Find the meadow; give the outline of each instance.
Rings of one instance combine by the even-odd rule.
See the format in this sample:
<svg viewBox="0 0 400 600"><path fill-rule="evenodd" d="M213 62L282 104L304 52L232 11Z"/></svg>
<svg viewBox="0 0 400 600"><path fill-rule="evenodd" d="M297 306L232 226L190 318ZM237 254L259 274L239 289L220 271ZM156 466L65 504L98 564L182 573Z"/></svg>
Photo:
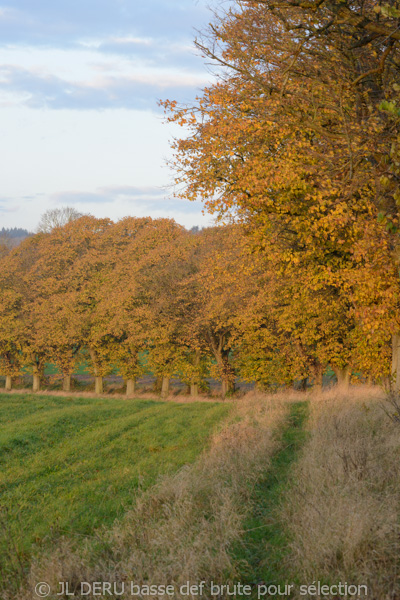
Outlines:
<svg viewBox="0 0 400 600"><path fill-rule="evenodd" d="M205 447L212 431L230 410L229 404L206 403L186 404L163 403L151 400L103 399L73 397L69 398L23 394L2 394L0 398L0 545L2 582L21 574L34 551L50 545L61 536L78 537L91 535L97 527L110 525L132 505L137 490L143 490L155 482L160 475L173 472L194 460Z"/></svg>
<svg viewBox="0 0 400 600"><path fill-rule="evenodd" d="M51 600L58 597L59 581L68 582L68 591L80 598L82 582L111 582L120 591L122 582L134 582L142 590L151 585L174 587L174 600L192 600L216 598L210 592L211 582L220 588L219 599L232 598L232 591L248 585L246 594L236 593L237 598L279 597L269 590L292 584L291 599L314 598L313 581L336 591L344 581L376 600L395 598L400 594L399 559L400 507L400 443L398 418L379 387L365 386L337 387L320 392L282 391L271 395L253 391L229 403L201 402L176 403L147 400L104 399L1 395L2 529L3 570L0 589L1 600L31 600L37 582L48 582ZM203 594L180 591L187 582L207 584ZM101 598L132 598L129 588L122 595L104 594ZM159 600L167 596L147 591L143 597ZM100 597L89 591L87 598Z"/></svg>

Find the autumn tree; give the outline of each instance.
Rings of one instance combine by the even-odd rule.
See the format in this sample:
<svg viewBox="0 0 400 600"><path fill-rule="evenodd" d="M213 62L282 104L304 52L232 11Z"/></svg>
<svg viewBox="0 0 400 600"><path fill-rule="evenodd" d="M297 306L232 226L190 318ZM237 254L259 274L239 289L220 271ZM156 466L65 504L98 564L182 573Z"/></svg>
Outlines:
<svg viewBox="0 0 400 600"><path fill-rule="evenodd" d="M386 12L373 11L375 2L271 2L267 1L234 3L231 9L212 24L208 32L197 44L204 54L223 69L218 81L207 88L193 107L177 106L176 102L164 102L171 118L189 128L190 136L175 143L177 184L182 186L182 194L191 199L203 198L207 209L247 222L261 249L275 239L274 249L280 265L294 272L298 268L305 275L297 282L304 287L304 293L298 289L298 297L324 298L326 321L320 312L321 328L334 333L337 329L329 324L329 306L340 306L341 322L350 316L358 332L365 331L364 320L373 316L354 308L356 279L351 277L360 265L372 274L376 268L364 262L372 259L371 253L359 253L357 247L376 243L386 250L386 260L393 264L393 247L380 242L387 236L384 226L375 227L382 206L393 207L385 212L386 223L396 226L397 212L380 175L385 171L394 129L379 106L398 80L398 34L392 37L382 33L381 25L390 26ZM340 369L349 369L345 356L348 352L341 343L343 351L337 362ZM289 310L292 322L296 316L296 303L291 301ZM397 331L398 322L391 322L391 336ZM345 344L352 344L351 337L345 334ZM372 22L379 25L372 34ZM330 283L321 287L323 278Z"/></svg>
<svg viewBox="0 0 400 600"><path fill-rule="evenodd" d="M55 229L48 233L37 235L39 254L32 277L36 300L32 309L32 316L35 323L35 335L48 350L63 376L63 390L69 392L71 385L71 376L74 371L79 351L85 343L85 322L83 318L87 305L81 295L93 275L88 266L82 269L82 263L87 259L87 255L95 244L96 236L100 237L101 227L95 218L86 218Z"/></svg>
<svg viewBox="0 0 400 600"><path fill-rule="evenodd" d="M185 319L185 334L190 341L191 347L197 351L197 365L201 366L201 358L211 356L214 360L211 370L211 375L222 382L222 398L234 390L236 374L232 360L232 341L235 328L235 319L239 311L243 310L247 297L255 291L248 285L247 272L249 265L249 256L242 251L245 241L243 229L238 225L207 228L197 235L194 241L196 245L192 258L193 274L188 279L187 295L191 312Z"/></svg>
<svg viewBox="0 0 400 600"><path fill-rule="evenodd" d="M10 237L7 233L1 233L0 236L0 260L4 257L11 251L12 247L12 241Z"/></svg>
<svg viewBox="0 0 400 600"><path fill-rule="evenodd" d="M96 344L97 340L96 331L101 326L93 317L98 295L99 281L107 264L107 252L104 243L104 233L112 223L107 219L102 220L91 217L82 217L50 232L38 234L22 245L15 251L15 257L19 257L16 269L22 282L15 287L25 286L22 318L25 324L24 353L36 359L32 361L34 372L34 389L38 390L46 361L51 360L55 362L63 374L63 390L69 391L78 351L84 347L88 349L92 358L91 366L96 379L96 389L101 392L102 374L110 368L106 359L101 360L102 352L97 352ZM30 260L22 263L28 248Z"/></svg>
<svg viewBox="0 0 400 600"><path fill-rule="evenodd" d="M126 382L127 395L133 395L136 379L143 373L144 367L139 357L144 351L163 354L160 348L172 348L170 337L160 340L160 318L164 319L165 327L174 323L174 318L167 322L167 314L162 315L159 309L161 293L165 307L171 299L170 291L175 284L168 270L168 266L174 254L174 240L184 234L184 230L173 221L168 219L134 218L125 218L112 226L104 242L107 249L107 266L103 273L98 291L98 301L93 315L98 323L97 332L99 345L101 340L106 340L110 353L109 359L118 367ZM160 364L160 375L166 378L171 375L170 370ZM168 286L160 289L159 280L163 278Z"/></svg>
<svg viewBox="0 0 400 600"><path fill-rule="evenodd" d="M25 240L2 260L1 279L1 310L0 319L2 355L2 362L8 377L7 387L11 388L11 378L18 373L21 367L25 366L32 370L33 376L33 390L37 392L40 388L40 382L43 376L45 363L48 357L48 349L38 333L38 324L35 314L40 299L37 293L37 266L40 254L40 239L33 237Z"/></svg>
<svg viewBox="0 0 400 600"><path fill-rule="evenodd" d="M150 249L142 260L138 285L138 294L141 300L141 315L147 331L146 340L146 348L148 355L148 365L152 372L161 382L161 396L165 397L169 394L170 379L178 373L186 347L182 332L183 299L179 289L180 283L190 265L185 259L187 258L186 245L189 235L184 228L178 225L173 220L161 219L153 222L146 231L142 243L144 248Z"/></svg>
<svg viewBox="0 0 400 600"><path fill-rule="evenodd" d="M13 378L20 374L22 361L23 337L22 333L23 327L23 323L21 317L21 308L23 301L23 296L20 290L16 288L11 264L2 259L0 273L0 366L1 372L6 378L6 382L5 387L7 391L12 389Z"/></svg>
<svg viewBox="0 0 400 600"><path fill-rule="evenodd" d="M80 329L81 346L88 352L90 359L89 364L90 370L95 378L95 393L99 394L103 392L103 377L111 372L113 368L110 358L110 354L113 338L108 334L98 310L102 297L102 287L114 265L110 259L109 234L113 225L111 219L98 219L87 216L70 223L61 229L69 245L71 261L68 271L68 288L74 293L74 304Z"/></svg>
<svg viewBox="0 0 400 600"><path fill-rule="evenodd" d="M328 256L323 245L317 256L314 248L307 257L304 249L300 252L289 251L281 234L267 238L264 234L262 251L252 235L247 238L245 249L251 255L251 264L244 271L249 300L241 303L234 326L235 362L241 376L248 381L256 381L263 387L292 384L294 380L300 381L311 380L317 386L322 386L322 376L328 364L333 368L341 385L348 385L351 369L355 364L355 353L353 337L356 321L351 298L345 285L344 268L353 270L346 271L351 280L351 274L357 267L348 260L339 262L337 257Z"/></svg>

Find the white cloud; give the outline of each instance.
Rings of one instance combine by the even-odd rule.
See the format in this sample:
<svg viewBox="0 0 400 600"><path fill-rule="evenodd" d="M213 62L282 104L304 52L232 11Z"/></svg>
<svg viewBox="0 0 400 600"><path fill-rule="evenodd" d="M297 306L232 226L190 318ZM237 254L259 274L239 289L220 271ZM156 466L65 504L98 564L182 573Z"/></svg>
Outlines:
<svg viewBox="0 0 400 600"><path fill-rule="evenodd" d="M71 0L63 3L52 0L13 0L9 5L0 6L0 43L2 47L0 70L0 105L2 109L0 160L2 167L2 198L0 202L0 226L22 226L34 230L42 212L60 202L71 203L84 212L117 218L132 214L172 217L188 226L207 221L208 217L201 217L201 206L172 199L167 190L173 174L165 167L165 159L171 157L169 138L184 135L184 131L172 124L164 125L156 101L165 97L189 102L209 80L200 59L196 58L190 42L194 28L206 21L205 0L150 0L146 3L121 0Z"/></svg>
<svg viewBox="0 0 400 600"><path fill-rule="evenodd" d="M201 72L181 70L156 64L150 66L124 57L112 61L108 60L98 61L100 54L89 50L79 50L46 52L42 49L28 48L7 48L3 54L4 63L0 65L0 103L3 107L13 105L25 105L35 108L70 108L76 110L126 108L158 111L157 102L159 98L168 97L189 101L210 81L210 75Z"/></svg>

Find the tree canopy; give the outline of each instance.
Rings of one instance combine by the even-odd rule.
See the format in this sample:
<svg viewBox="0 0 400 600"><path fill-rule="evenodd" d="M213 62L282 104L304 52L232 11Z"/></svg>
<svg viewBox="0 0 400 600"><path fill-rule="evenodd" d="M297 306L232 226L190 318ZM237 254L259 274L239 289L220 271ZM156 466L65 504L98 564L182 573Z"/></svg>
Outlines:
<svg viewBox="0 0 400 600"><path fill-rule="evenodd" d="M203 198L207 210L244 224L258 249L265 254L279 276L273 285L273 304L279 315L279 332L291 332L303 349L298 351L298 363L305 347L315 355L316 365L328 362L340 369L358 365L373 371L388 372L386 349L400 327L398 271L398 171L396 165L399 120L393 95L400 89L399 3L377 3L371 0L338 1L260 1L230 2L228 11L218 13L206 32L195 42L204 55L218 66L217 81L205 89L192 106L180 105L174 100L163 102L169 119L182 125L190 134L174 142L177 192L189 199Z"/></svg>

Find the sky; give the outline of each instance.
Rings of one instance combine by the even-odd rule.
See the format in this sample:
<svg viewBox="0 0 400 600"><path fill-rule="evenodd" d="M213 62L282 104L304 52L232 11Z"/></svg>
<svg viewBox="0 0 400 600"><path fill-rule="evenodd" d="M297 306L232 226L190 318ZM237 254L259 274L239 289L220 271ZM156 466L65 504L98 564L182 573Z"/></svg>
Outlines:
<svg viewBox="0 0 400 600"><path fill-rule="evenodd" d="M186 227L210 225L212 217L202 214L202 204L174 198L172 185L174 173L166 162L173 157L170 142L174 136L180 137L186 133L175 124L166 124L157 100L169 98L183 102L192 100L212 78L193 44L197 29L203 29L212 17L206 0L130 0L8 0L4 4L0 1L0 161L1 166L0 227L21 227L34 231L44 210L70 205L81 212L117 220L125 216L171 217Z"/></svg>

